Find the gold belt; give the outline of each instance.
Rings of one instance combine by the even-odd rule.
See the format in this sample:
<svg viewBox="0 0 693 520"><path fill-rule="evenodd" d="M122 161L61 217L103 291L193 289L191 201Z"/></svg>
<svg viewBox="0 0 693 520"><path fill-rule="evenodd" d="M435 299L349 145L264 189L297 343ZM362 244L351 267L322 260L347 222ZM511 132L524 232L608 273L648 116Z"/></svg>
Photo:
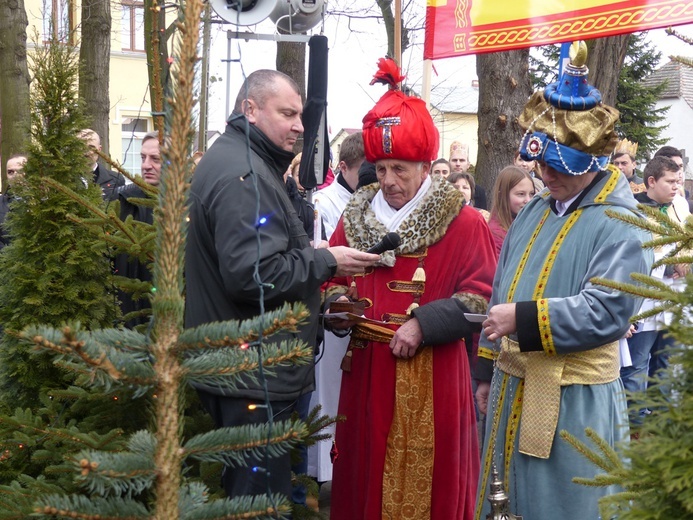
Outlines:
<svg viewBox="0 0 693 520"><path fill-rule="evenodd" d="M521 453L541 458L548 458L556 431L560 407L561 387L576 384L602 384L611 382L619 378L620 364L618 342L613 342L594 349L568 354L548 355L543 352L520 352L518 342L503 336L501 344L501 351L497 361L498 368L508 374L525 380L520 432L519 449Z"/></svg>
<svg viewBox="0 0 693 520"><path fill-rule="evenodd" d="M395 331L386 327L371 323L358 323L352 327L351 338L356 340L360 340L368 342L373 341L387 343L393 338Z"/></svg>
<svg viewBox="0 0 693 520"><path fill-rule="evenodd" d="M394 335L394 331L386 327L371 323L358 323L352 327L350 343L342 360L340 367L343 372L351 372L351 362L354 348L359 348L363 349L367 347L369 342L374 341L388 344Z"/></svg>

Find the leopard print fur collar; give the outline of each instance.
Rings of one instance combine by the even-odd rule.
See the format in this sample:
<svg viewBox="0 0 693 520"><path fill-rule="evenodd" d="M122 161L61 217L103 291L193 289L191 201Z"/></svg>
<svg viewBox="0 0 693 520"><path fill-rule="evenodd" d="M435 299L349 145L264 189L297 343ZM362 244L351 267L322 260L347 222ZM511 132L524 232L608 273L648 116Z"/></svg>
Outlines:
<svg viewBox="0 0 693 520"><path fill-rule="evenodd" d="M463 206L464 200L461 194L453 185L443 178L437 175L432 178L431 186L418 206L400 226L398 230L402 244L395 250L397 254L408 254L422 250L440 240ZM359 189L352 197L343 212L344 228L349 246L364 251L377 244L388 231L382 223L378 221L370 205L373 198L380 188L376 183ZM382 255L381 264L394 266L395 255L391 250Z"/></svg>

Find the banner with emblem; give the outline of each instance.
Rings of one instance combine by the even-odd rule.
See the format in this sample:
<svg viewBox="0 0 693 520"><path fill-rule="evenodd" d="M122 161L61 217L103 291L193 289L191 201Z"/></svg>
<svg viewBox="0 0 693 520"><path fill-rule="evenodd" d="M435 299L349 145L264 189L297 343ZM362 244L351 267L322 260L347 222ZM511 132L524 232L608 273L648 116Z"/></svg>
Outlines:
<svg viewBox="0 0 693 520"><path fill-rule="evenodd" d="M530 0L427 0L424 59L434 59L516 49L547 44L604 37L620 34L684 24L693 22L693 1L647 0L608 1L602 0L556 0L548 3Z"/></svg>

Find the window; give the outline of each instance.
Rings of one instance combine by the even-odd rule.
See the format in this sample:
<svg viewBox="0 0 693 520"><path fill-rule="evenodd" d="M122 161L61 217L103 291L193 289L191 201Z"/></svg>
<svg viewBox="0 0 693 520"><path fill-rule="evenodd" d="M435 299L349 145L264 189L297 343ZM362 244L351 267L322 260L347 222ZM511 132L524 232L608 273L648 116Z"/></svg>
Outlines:
<svg viewBox="0 0 693 520"><path fill-rule="evenodd" d="M122 48L124 50L142 52L145 50L144 43L145 43L144 34L144 6L142 2L128 1L122 4L121 38Z"/></svg>
<svg viewBox="0 0 693 520"><path fill-rule="evenodd" d="M144 136L148 131L148 120L139 118L130 117L123 118L122 129L122 148L123 152L122 163L123 168L132 174L141 174L141 160L140 156L141 146L141 142Z"/></svg>
<svg viewBox="0 0 693 520"><path fill-rule="evenodd" d="M70 0L43 0L43 7L44 14L43 21L43 41L48 42L54 39L63 43L72 43L72 38L75 25L74 22L74 15L73 2Z"/></svg>

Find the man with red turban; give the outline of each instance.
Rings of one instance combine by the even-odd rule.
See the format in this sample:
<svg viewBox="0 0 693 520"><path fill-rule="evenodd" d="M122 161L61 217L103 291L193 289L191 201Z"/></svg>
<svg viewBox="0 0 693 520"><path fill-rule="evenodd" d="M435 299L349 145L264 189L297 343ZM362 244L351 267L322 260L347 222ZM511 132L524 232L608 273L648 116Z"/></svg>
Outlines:
<svg viewBox="0 0 693 520"><path fill-rule="evenodd" d="M402 243L393 251L382 253L380 264L361 275L333 280L327 297L363 301L369 323L332 322L336 330L351 325L350 343L341 367L343 371L339 413L347 418L337 426L331 513L332 520L425 520L472 519L479 467L476 423L468 360L464 340L475 326L465 318L465 313L485 313L496 263L492 238L484 219L473 208L465 206L460 192L442 177L429 177L430 163L438 155L438 132L422 100L406 96L395 87L402 78L392 60L381 60L377 78L392 86L362 121L366 159L375 164L378 183L362 188L352 196L330 241L367 251L389 232L398 232Z"/></svg>

